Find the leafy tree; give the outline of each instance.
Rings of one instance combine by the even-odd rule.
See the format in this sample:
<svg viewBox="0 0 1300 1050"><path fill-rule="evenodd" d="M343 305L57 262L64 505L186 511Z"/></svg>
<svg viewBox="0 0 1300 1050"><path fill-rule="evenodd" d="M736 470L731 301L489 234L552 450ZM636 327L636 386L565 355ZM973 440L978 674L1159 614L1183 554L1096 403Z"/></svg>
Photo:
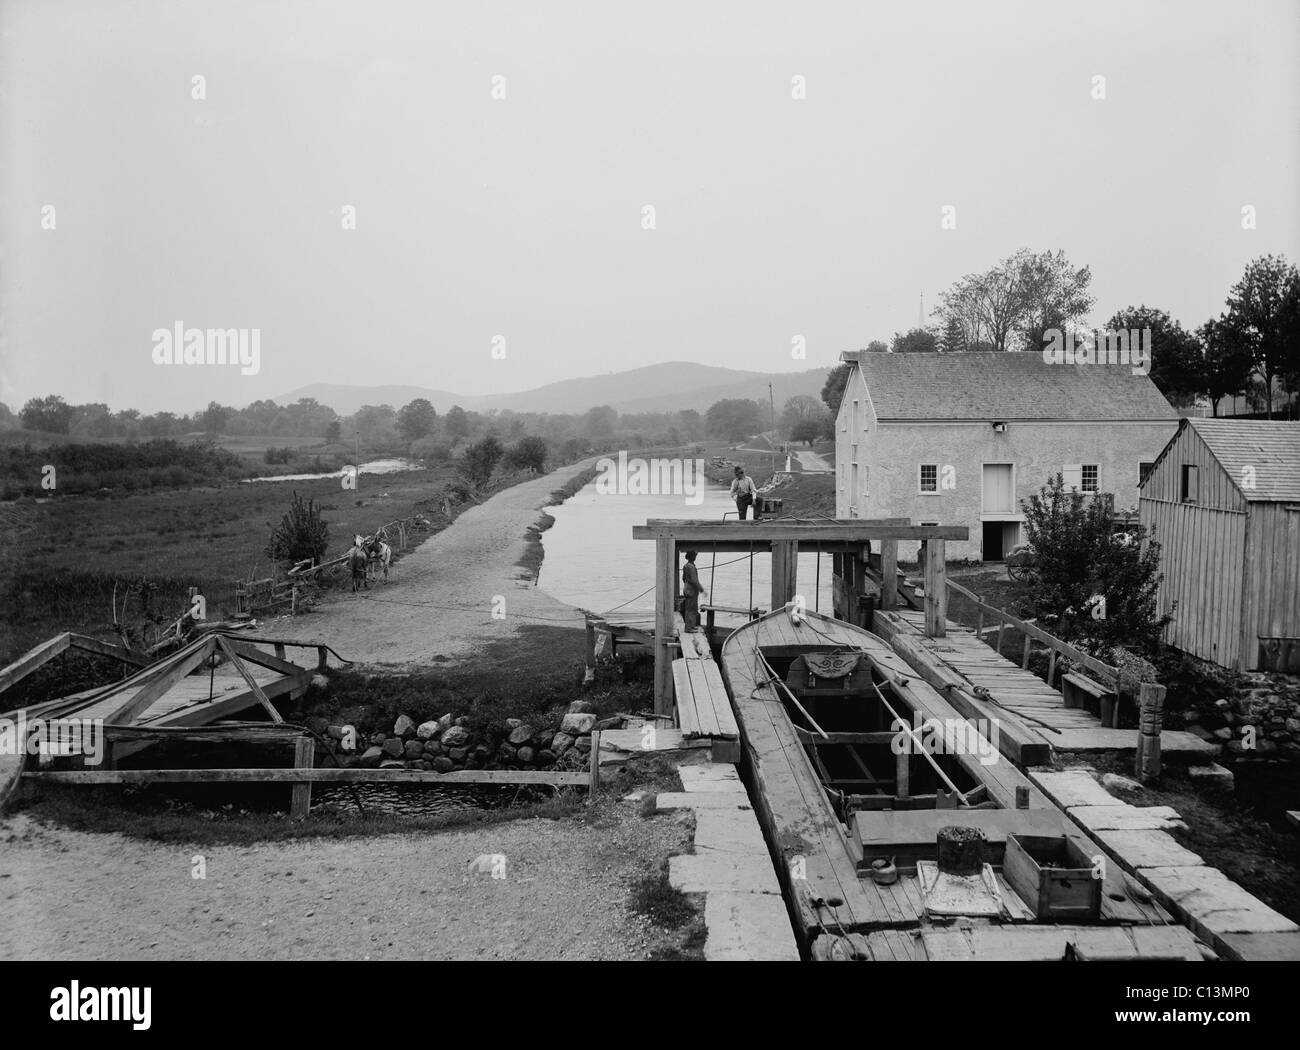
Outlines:
<svg viewBox="0 0 1300 1050"><path fill-rule="evenodd" d="M935 335L927 329L921 328L914 328L903 334L895 333L892 344L892 353L929 353L938 351L938 341Z"/></svg>
<svg viewBox="0 0 1300 1050"><path fill-rule="evenodd" d="M234 411L212 400L199 418L201 427L207 434L212 435L224 433L229 419Z"/></svg>
<svg viewBox="0 0 1300 1050"><path fill-rule="evenodd" d="M826 414L826 408L819 399L808 395L796 395L786 400L781 413L781 428L792 437L794 428L799 424L806 421L819 422Z"/></svg>
<svg viewBox="0 0 1300 1050"><path fill-rule="evenodd" d="M437 414L433 405L425 398L416 398L406 405L398 412L396 422L397 429L405 440L409 442L428 436L436 424Z"/></svg>
<svg viewBox="0 0 1300 1050"><path fill-rule="evenodd" d="M739 398L721 400L710 406L706 413L706 420L711 433L733 443L762 430L766 414L763 406L754 400Z"/></svg>
<svg viewBox="0 0 1300 1050"><path fill-rule="evenodd" d="M489 434L477 442L467 447L459 468L460 472L468 482L479 488L487 484L505 452L495 435Z"/></svg>
<svg viewBox="0 0 1300 1050"><path fill-rule="evenodd" d="M810 445L821 437L825 429L825 421L817 418L799 420L792 428L790 436L792 441L804 443Z"/></svg>
<svg viewBox="0 0 1300 1050"><path fill-rule="evenodd" d="M542 438L535 436L524 436L505 453L503 460L506 466L516 469L530 469L540 472L544 470L548 452L547 444Z"/></svg>
<svg viewBox="0 0 1300 1050"><path fill-rule="evenodd" d="M0 401L0 430L16 429L20 424L17 417L8 406Z"/></svg>
<svg viewBox="0 0 1300 1050"><path fill-rule="evenodd" d="M1151 348L1150 379L1173 405L1188 406L1205 387L1204 367L1205 355L1199 337L1187 331L1165 311L1143 305L1126 307L1113 315L1106 324L1109 331L1151 329ZM1099 341L1099 351L1104 350Z"/></svg>
<svg viewBox="0 0 1300 1050"><path fill-rule="evenodd" d="M455 404L447 413L444 419L444 428L448 439L453 442L467 438L470 432L470 421L464 409Z"/></svg>
<svg viewBox="0 0 1300 1050"><path fill-rule="evenodd" d="M43 398L35 398L28 401L20 412L19 417L24 429L68 434L74 415L74 409L56 394Z"/></svg>
<svg viewBox="0 0 1300 1050"><path fill-rule="evenodd" d="M821 392L821 399L826 406L832 419L838 416L840 405L854 365L850 362L844 362L830 370Z"/></svg>
<svg viewBox="0 0 1300 1050"><path fill-rule="evenodd" d="M1122 542L1116 535L1114 501L1105 497L1088 498L1076 489L1066 489L1059 472L1036 494L1020 504L1024 512L1027 537L1036 554L1036 570L1027 586L1030 605L1045 627L1064 640L1080 643L1105 657L1116 646L1132 647L1149 656L1156 654L1162 632L1172 617L1156 615L1160 544L1140 525L1128 530L1133 542ZM1103 616L1094 616L1097 596L1104 599Z"/></svg>
<svg viewBox="0 0 1300 1050"><path fill-rule="evenodd" d="M1294 379L1300 371L1300 272L1282 256L1267 255L1253 260L1247 265L1244 275L1229 292L1227 318L1249 345L1256 370L1264 381L1268 418L1272 419L1272 395L1275 379L1281 378L1289 387L1295 385Z"/></svg>
<svg viewBox="0 0 1300 1050"><path fill-rule="evenodd" d="M1248 385L1253 366L1253 360L1249 341L1224 317L1208 321L1197 330L1202 346L1202 359L1199 369L1201 392L1211 399L1212 412L1216 417L1218 404L1224 397L1235 396L1243 392Z"/></svg>
<svg viewBox="0 0 1300 1050"><path fill-rule="evenodd" d="M331 444L336 444L340 442L341 438L341 423L336 419L329 422L326 427L324 438L326 443Z"/></svg>
<svg viewBox="0 0 1300 1050"><path fill-rule="evenodd" d="M328 547L328 527L321 517L321 508L310 499L304 500L294 490L290 508L272 533L265 552L271 560L289 566L310 558L313 564L317 563Z"/></svg>
<svg viewBox="0 0 1300 1050"><path fill-rule="evenodd" d="M888 344L880 340L872 340L866 346L864 352L873 353L886 353L890 352L890 348Z"/></svg>
<svg viewBox="0 0 1300 1050"><path fill-rule="evenodd" d="M1022 252L1013 257L1018 268L1022 314L1015 326L1024 350L1042 350L1046 331L1053 329L1062 331L1085 318L1095 305L1095 298L1089 294L1091 275L1089 267L1073 268L1062 251L1034 253Z"/></svg>
<svg viewBox="0 0 1300 1050"><path fill-rule="evenodd" d="M613 435L615 426L618 421L618 414L611 406L603 405L590 408L583 418L583 432L592 439L602 441L610 439Z"/></svg>

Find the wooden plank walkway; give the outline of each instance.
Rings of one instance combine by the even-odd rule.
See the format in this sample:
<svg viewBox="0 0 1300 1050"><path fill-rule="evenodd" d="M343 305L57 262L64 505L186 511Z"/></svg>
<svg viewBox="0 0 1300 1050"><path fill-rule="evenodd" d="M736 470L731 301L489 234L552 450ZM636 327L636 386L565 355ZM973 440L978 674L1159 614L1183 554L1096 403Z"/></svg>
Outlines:
<svg viewBox="0 0 1300 1050"><path fill-rule="evenodd" d="M907 643L899 647L905 655L918 652L967 682L973 694L996 718L1001 711L1013 717L1013 728L1025 730L1053 750L1067 752L1132 752L1137 748L1137 729L1114 729L1103 726L1098 716L1082 708L1066 708L1064 696L1036 675L996 652L970 629L949 620L945 638L929 638L924 635L924 613L915 610L897 609L876 612L875 628L886 639L905 638ZM1166 756L1185 756L1203 760L1215 758L1221 748L1186 732L1166 730L1161 733L1161 749ZM1023 760L1003 746L1002 751L1023 767L1046 761L1046 756L1027 752Z"/></svg>

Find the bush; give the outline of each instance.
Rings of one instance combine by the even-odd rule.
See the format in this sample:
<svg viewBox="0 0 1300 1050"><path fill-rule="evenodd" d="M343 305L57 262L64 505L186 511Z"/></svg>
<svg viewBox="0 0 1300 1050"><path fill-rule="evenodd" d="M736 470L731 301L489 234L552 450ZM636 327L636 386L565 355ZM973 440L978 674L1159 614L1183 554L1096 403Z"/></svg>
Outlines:
<svg viewBox="0 0 1300 1050"><path fill-rule="evenodd" d="M546 443L543 439L533 436L526 436L513 445L504 455L503 464L507 469L544 471L548 450Z"/></svg>
<svg viewBox="0 0 1300 1050"><path fill-rule="evenodd" d="M503 454L503 448L495 436L489 435L467 448L459 468L463 476L474 486L480 488L489 481Z"/></svg>
<svg viewBox="0 0 1300 1050"><path fill-rule="evenodd" d="M425 437L412 442L409 449L409 455L432 462L447 462L452 458L453 448L447 441L431 437Z"/></svg>
<svg viewBox="0 0 1300 1050"><path fill-rule="evenodd" d="M1160 545L1140 525L1129 531L1130 541L1116 536L1113 501L1100 495L1087 500L1082 492L1066 489L1059 473L1035 495L1023 502L1028 540L1036 551L1036 570L1028 585L1030 603L1046 628L1067 641L1076 641L1102 653L1120 645L1151 656L1160 649L1160 637L1172 615L1156 616ZM1096 605L1099 596L1105 605Z"/></svg>
<svg viewBox="0 0 1300 1050"><path fill-rule="evenodd" d="M323 555L328 546L328 527L321 517L321 508L309 499L305 501L294 491L290 509L273 532L265 552L271 560L290 566L298 562L309 559L314 563Z"/></svg>

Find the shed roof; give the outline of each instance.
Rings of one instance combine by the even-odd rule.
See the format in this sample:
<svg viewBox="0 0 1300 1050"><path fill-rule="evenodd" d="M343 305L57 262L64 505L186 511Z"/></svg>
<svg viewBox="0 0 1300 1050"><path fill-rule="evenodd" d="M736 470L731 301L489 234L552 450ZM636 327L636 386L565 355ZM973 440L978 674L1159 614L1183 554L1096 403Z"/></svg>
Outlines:
<svg viewBox="0 0 1300 1050"><path fill-rule="evenodd" d="M1176 420L1178 415L1147 375L1133 374L1132 366L1124 364L1051 364L1034 352L896 353L848 352L842 359L858 362L879 420L1067 420L1080 421L1117 420Z"/></svg>
<svg viewBox="0 0 1300 1050"><path fill-rule="evenodd" d="M1300 422L1192 418L1185 421L1202 439L1247 501L1300 501ZM1245 468L1252 468L1254 488L1243 487L1243 479L1250 475Z"/></svg>

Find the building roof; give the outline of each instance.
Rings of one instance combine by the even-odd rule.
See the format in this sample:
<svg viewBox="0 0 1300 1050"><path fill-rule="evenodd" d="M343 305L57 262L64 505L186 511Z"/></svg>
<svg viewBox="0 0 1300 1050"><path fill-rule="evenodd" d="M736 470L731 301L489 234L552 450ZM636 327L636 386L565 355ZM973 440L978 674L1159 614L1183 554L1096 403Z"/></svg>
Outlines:
<svg viewBox="0 0 1300 1050"><path fill-rule="evenodd" d="M1300 501L1300 422L1191 418L1185 421L1202 439L1248 501ZM1243 487L1243 479L1253 474L1254 488Z"/></svg>
<svg viewBox="0 0 1300 1050"><path fill-rule="evenodd" d="M859 364L879 420L977 420L1000 421L1033 420L1177 420L1178 414L1146 375L1134 375L1130 364L1051 364L1036 352L896 353L847 352L841 358Z"/></svg>

